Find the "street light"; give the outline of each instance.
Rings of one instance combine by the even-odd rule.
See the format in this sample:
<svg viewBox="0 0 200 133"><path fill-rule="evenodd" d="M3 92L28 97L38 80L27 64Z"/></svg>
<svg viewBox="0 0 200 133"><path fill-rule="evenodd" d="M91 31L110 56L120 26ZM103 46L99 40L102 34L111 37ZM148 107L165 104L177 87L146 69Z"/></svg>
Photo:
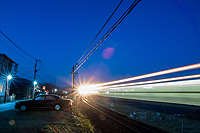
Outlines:
<svg viewBox="0 0 200 133"><path fill-rule="evenodd" d="M8 80L12 79L12 77L13 76L9 75L7 77Z"/></svg>
<svg viewBox="0 0 200 133"><path fill-rule="evenodd" d="M37 81L34 81L33 84L34 84L33 93L33 97L34 99L35 90L35 86L37 83Z"/></svg>
<svg viewBox="0 0 200 133"><path fill-rule="evenodd" d="M6 103L6 95L8 88L8 81L13 78L11 77L13 76L9 75L8 74L6 82L5 91L4 103Z"/></svg>
<svg viewBox="0 0 200 133"><path fill-rule="evenodd" d="M38 84L37 83L37 81L34 81L34 85Z"/></svg>

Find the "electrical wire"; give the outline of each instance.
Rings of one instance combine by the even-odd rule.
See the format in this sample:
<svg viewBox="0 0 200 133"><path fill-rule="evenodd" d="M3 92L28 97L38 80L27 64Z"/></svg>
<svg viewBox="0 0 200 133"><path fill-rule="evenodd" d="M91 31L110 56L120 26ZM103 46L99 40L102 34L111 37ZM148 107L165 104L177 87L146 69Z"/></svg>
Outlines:
<svg viewBox="0 0 200 133"><path fill-rule="evenodd" d="M36 58L35 58L29 54L21 48L16 44L8 37L1 31L0 32L5 38L6 38L15 46L21 51L28 56L33 59L36 60Z"/></svg>
<svg viewBox="0 0 200 133"><path fill-rule="evenodd" d="M50 78L54 80L55 79L47 69L41 61L40 64L37 66L42 70L44 70L42 72Z"/></svg>
<svg viewBox="0 0 200 133"><path fill-rule="evenodd" d="M132 4L124 13L120 18L110 29L109 31L108 29L108 31L102 38L93 48L85 57L86 58L82 59L81 64L78 66L77 67L75 70L75 71L78 70L79 67L91 56L94 52L103 42L104 40L105 42L105 40L113 31L122 21L132 10L140 1L135 0Z"/></svg>
<svg viewBox="0 0 200 133"><path fill-rule="evenodd" d="M120 23L126 18L129 13L130 15L130 13L133 9L141 0L135 0L131 5L123 14L115 23L107 32L101 39L92 49L92 51L91 49L89 53L88 51L88 53L80 62L76 67L75 71L74 72L78 70L83 64L94 52L107 38L114 30L115 28L116 30L117 25L118 27Z"/></svg>
<svg viewBox="0 0 200 133"><path fill-rule="evenodd" d="M41 61L38 65L38 66L41 70L41 71L44 75L43 74L44 77L50 79L48 80L54 81L55 79L52 75L47 69ZM56 82L59 84L65 84L65 82L62 82L57 80ZM69 75L69 74L68 73L68 75ZM41 77L42 77L42 76L41 75ZM45 81L46 81L46 80L45 79Z"/></svg>
<svg viewBox="0 0 200 133"><path fill-rule="evenodd" d="M23 68L23 71L25 69L29 71L30 72L29 68L28 70L27 67L23 67L23 66L18 64L18 66ZM33 65L32 68L34 68Z"/></svg>
<svg viewBox="0 0 200 133"><path fill-rule="evenodd" d="M2 44L7 47L7 48L15 53L28 61L32 63L33 63L33 62L26 58L15 50L11 47L10 46L10 45L5 42L1 39L0 40L1 44Z"/></svg>
<svg viewBox="0 0 200 133"><path fill-rule="evenodd" d="M124 0L121 0L121 1L112 13L103 26L93 40L88 47L84 53L78 61L77 64L79 64L79 62L88 50L93 43L101 32L104 28L108 22L112 17L119 7L123 1Z"/></svg>
<svg viewBox="0 0 200 133"><path fill-rule="evenodd" d="M33 77L29 75L25 74L25 73L18 70L19 74L20 72L21 74L26 76L32 80L29 81L32 81Z"/></svg>
<svg viewBox="0 0 200 133"><path fill-rule="evenodd" d="M0 32L8 41L9 41L16 47L25 54L31 58L35 60L37 59L35 58L29 54L21 48L16 44L7 36L1 31ZM49 73L45 66L41 63L42 65L42 67L39 67L44 71L42 71L45 75L45 77L50 78L52 78L54 80L53 76ZM7 43L0 39L0 40L2 43L3 44L11 50L15 52L15 53L19 55L30 62L33 63L33 62L29 60L16 51L7 44ZM22 70L19 71L18 69L18 72L24 75L28 76L28 75L24 73L29 73L27 72L22 69ZM26 69L26 68L20 65L19 66L21 67L25 69ZM28 68L27 70L29 71ZM21 72L22 71L24 72Z"/></svg>

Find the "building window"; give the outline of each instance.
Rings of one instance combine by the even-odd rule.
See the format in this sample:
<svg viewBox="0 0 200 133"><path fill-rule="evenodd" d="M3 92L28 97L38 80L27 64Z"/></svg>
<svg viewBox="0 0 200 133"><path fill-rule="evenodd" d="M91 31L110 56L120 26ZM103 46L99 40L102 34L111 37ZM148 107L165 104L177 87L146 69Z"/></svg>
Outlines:
<svg viewBox="0 0 200 133"><path fill-rule="evenodd" d="M0 92L4 91L3 90L3 85L0 85Z"/></svg>
<svg viewBox="0 0 200 133"><path fill-rule="evenodd" d="M7 67L7 62L5 61L3 61L3 69L6 69Z"/></svg>
<svg viewBox="0 0 200 133"><path fill-rule="evenodd" d="M9 63L9 68L8 68L10 72L12 69L12 63Z"/></svg>

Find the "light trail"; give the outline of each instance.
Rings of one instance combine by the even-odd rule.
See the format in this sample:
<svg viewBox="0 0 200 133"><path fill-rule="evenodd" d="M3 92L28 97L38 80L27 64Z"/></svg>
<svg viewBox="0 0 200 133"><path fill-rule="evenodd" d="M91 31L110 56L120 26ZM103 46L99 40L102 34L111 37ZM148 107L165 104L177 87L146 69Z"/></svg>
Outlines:
<svg viewBox="0 0 200 133"><path fill-rule="evenodd" d="M141 92L141 91L149 93L154 92L169 92L169 91L173 93L177 91L180 92L180 91L189 92L193 91L194 92L200 92L200 79L197 79L193 80L177 81L171 82L157 83L141 85L129 86L120 87L120 88L116 90L121 90L122 94L124 90L126 92L128 92L128 90L134 89L134 92ZM105 91L109 90L110 91L114 89L108 89ZM185 89L180 89L183 88ZM149 91L150 90L152 91Z"/></svg>
<svg viewBox="0 0 200 133"><path fill-rule="evenodd" d="M157 83L141 85L129 86L121 87L115 90L111 89L106 89L98 93L98 96L111 97L127 99L131 99L148 101L157 102L171 103L189 105L200 106L200 79L196 79L194 80L177 81L171 82Z"/></svg>
<svg viewBox="0 0 200 133"><path fill-rule="evenodd" d="M103 83L99 84L95 84L98 86L103 86L113 84L119 83L126 82L130 81L135 80L146 78L157 76L171 73L183 71L193 69L200 68L200 63L196 64L195 64L187 66L177 68L166 70L153 73L143 75L129 78L119 80L108 82Z"/></svg>
<svg viewBox="0 0 200 133"><path fill-rule="evenodd" d="M129 86L145 84L152 83L163 82L176 80L180 80L192 78L199 78L200 76L200 74L187 76L177 77L173 78L163 79L148 81L132 83L123 84L113 85L112 84L120 83L130 81L146 78L153 77L153 76L157 76L171 73L183 71L193 69L200 68L200 63L196 64L190 65L189 66L185 66L177 68L161 71L153 73L143 75L129 78L119 80L108 82L97 84L87 85L83 85L79 87L78 91L82 94L86 94L96 92L98 90L106 89L110 87L111 88L116 87ZM106 86L109 85L111 86Z"/></svg>
<svg viewBox="0 0 200 133"><path fill-rule="evenodd" d="M165 82L169 81L180 80L194 78L199 78L200 76L200 74L196 74L198 75L194 75L186 76L178 77L163 79L155 80L140 82L131 83L123 84L114 85L103 87L100 88L102 89L112 88L116 87L131 86L136 85L147 84L152 83Z"/></svg>

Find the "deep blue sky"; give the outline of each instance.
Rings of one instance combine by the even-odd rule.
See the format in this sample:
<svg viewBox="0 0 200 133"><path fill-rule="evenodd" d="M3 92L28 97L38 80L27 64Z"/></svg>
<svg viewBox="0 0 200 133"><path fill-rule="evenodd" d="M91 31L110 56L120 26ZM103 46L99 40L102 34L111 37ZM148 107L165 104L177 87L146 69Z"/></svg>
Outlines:
<svg viewBox="0 0 200 133"><path fill-rule="evenodd" d="M84 64L78 71L79 75L76 77L76 81L80 83L89 81L94 82L103 82L140 75L187 65L195 64L200 62L200 0L142 0L124 20L105 41ZM66 78L72 67L79 59L110 15L121 0L33 0L0 0L0 30L5 33L8 37L29 54L42 61L39 65L40 82L54 82L54 79L58 79L58 84L64 86L63 82L71 84L71 74ZM0 53L5 53L20 65L18 75L29 79L33 79L33 73L35 60L25 55L10 43L0 34ZM124 1L111 20L97 39L97 42L130 5L133 0L124 0ZM115 52L108 60L102 54L105 48L110 48L110 52ZM49 72L49 73L44 70L43 64ZM17 55L11 48L18 52ZM27 73L25 75L19 72ZM4 45L8 45L9 49Z"/></svg>

